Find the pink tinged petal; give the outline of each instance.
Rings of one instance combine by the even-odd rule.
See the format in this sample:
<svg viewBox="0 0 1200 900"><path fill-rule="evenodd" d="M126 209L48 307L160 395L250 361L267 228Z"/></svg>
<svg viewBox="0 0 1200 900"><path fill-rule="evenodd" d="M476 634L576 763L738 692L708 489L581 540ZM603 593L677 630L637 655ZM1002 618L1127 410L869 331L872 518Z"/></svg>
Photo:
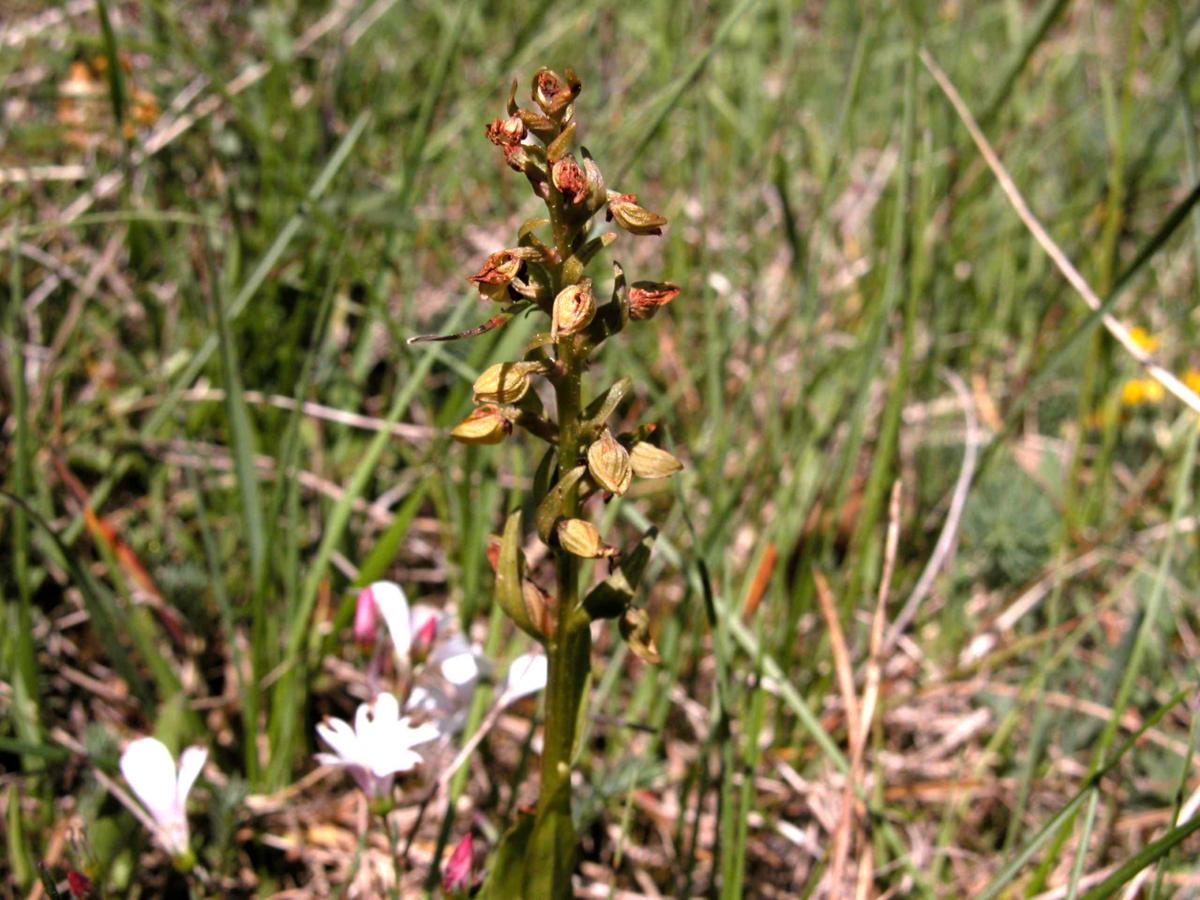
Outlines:
<svg viewBox="0 0 1200 900"><path fill-rule="evenodd" d="M120 769L126 781L154 819L161 824L171 820L173 812L177 786L175 762L166 746L155 738L145 737L133 741L125 749L120 758Z"/></svg>
<svg viewBox="0 0 1200 900"><path fill-rule="evenodd" d="M180 760L176 794L176 803L181 815L185 814L187 797L207 760L208 754L206 749L199 747L191 747L183 751Z"/></svg>
<svg viewBox="0 0 1200 900"><path fill-rule="evenodd" d="M507 672L502 695L502 702L509 703L543 690L546 686L548 670L546 656L542 654L525 654L514 659Z"/></svg>
<svg viewBox="0 0 1200 900"><path fill-rule="evenodd" d="M412 625L409 606L405 594L398 584L388 581L376 581L366 589L371 592L376 608L383 617L397 655L406 662L412 643Z"/></svg>
<svg viewBox="0 0 1200 900"><path fill-rule="evenodd" d="M356 603L353 633L355 641L361 645L368 646L374 643L377 627L378 612L371 587L366 587L359 592Z"/></svg>

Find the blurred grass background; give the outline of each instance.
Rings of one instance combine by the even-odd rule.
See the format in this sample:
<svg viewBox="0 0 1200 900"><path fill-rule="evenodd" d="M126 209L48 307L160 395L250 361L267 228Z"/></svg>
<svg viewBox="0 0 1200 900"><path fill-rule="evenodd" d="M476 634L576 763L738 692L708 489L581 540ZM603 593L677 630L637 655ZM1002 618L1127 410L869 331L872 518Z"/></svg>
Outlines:
<svg viewBox="0 0 1200 900"><path fill-rule="evenodd" d="M626 373L637 385L629 420L656 420L688 469L675 485L646 487L605 508L607 526L629 538L649 520L662 528L646 597L665 664L651 670L602 639L580 792L585 896L934 896L1086 891L1149 873L1144 896L1192 896L1200 882L1193 860L1196 615L1195 416L1159 390L1103 331L1019 222L916 52L924 46L954 80L1034 210L1096 290L1166 368L1198 383L1195 79L1200 10L1180 2L995 2L457 3L280 0L262 4L8 1L0 19L3 463L0 789L5 811L4 891L38 893L37 862L86 869L116 894L167 895L178 883L95 776L114 773L120 738L152 730L174 746L206 742L220 772L193 823L215 895L335 892L350 876L359 819L345 782L306 780L318 717L352 709L344 687L357 660L346 636L356 586L386 574L422 600L455 608L501 662L527 646L491 610L486 543L532 478L536 448L519 438L492 449L451 445L447 429L470 409L470 381L488 362L516 356L534 326L526 321L466 343L407 346L409 335L472 326L489 314L464 281L537 207L482 134L518 77L523 95L537 65L571 66L582 76L581 137L614 186L671 218L664 238L620 241L593 266L603 294L614 252L632 279L666 277L685 290L652 326L625 331L594 368L593 390ZM417 892L444 840L473 827L493 837L530 793L527 723L485 741L453 818L435 803L415 825L406 890ZM870 623L883 574L890 498L897 480L896 551L884 624L913 611L872 656ZM847 662L860 704L876 682L879 703L857 756L834 660ZM833 616L820 612L823 575Z"/></svg>

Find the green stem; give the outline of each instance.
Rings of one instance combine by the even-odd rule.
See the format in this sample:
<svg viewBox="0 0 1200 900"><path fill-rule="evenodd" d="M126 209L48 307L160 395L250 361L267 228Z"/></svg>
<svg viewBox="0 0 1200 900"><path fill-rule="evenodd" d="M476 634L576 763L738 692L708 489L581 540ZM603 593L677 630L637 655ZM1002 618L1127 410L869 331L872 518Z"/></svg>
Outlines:
<svg viewBox="0 0 1200 900"><path fill-rule="evenodd" d="M591 638L588 617L579 615L579 559L561 549L556 551L558 598L555 630L547 642L548 676L545 698L545 723L538 815L556 820L552 867L552 898L571 897L571 875L575 862L576 841L571 821L571 773L578 723L590 668ZM561 337L557 344L559 372L555 381L559 435L559 472L567 472L579 464L584 354L577 349L575 335ZM574 236L566 223L561 196L552 190L547 198L557 248L565 261ZM574 518L579 512L579 497L574 491L567 499L563 515ZM556 291L567 286L559 282Z"/></svg>

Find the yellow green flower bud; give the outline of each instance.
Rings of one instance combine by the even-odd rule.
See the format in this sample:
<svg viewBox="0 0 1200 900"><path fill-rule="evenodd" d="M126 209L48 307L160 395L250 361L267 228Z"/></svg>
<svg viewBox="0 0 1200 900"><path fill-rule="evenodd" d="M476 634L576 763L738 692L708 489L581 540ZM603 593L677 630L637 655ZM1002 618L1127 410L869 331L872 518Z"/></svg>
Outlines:
<svg viewBox="0 0 1200 900"><path fill-rule="evenodd" d="M631 460L629 452L617 441L608 429L604 429L600 437L589 446L587 453L588 468L592 477L601 488L613 494L622 495L628 490L632 476Z"/></svg>
<svg viewBox="0 0 1200 900"><path fill-rule="evenodd" d="M631 233L641 235L661 235L661 226L667 224L667 219L645 209L637 204L636 194L620 194L609 191L608 196L608 205L607 218L616 222L622 228Z"/></svg>
<svg viewBox="0 0 1200 900"><path fill-rule="evenodd" d="M504 415L502 410L493 404L484 404L474 410L452 430L451 435L457 441L467 444L498 444L512 432L512 422Z"/></svg>
<svg viewBox="0 0 1200 900"><path fill-rule="evenodd" d="M560 546L572 555L584 558L610 557L616 555L616 549L603 544L596 526L582 519L569 518L558 521L556 532Z"/></svg>
<svg viewBox="0 0 1200 900"><path fill-rule="evenodd" d="M576 334L591 322L596 312L596 301L591 289L591 279L585 279L577 284L570 285L559 292L554 301L552 313L551 334L556 340L559 336Z"/></svg>
<svg viewBox="0 0 1200 900"><path fill-rule="evenodd" d="M629 455L631 469L638 477L649 479L667 477L681 470L683 466L672 454L645 441L635 443Z"/></svg>
<svg viewBox="0 0 1200 900"><path fill-rule="evenodd" d="M531 375L546 371L545 363L533 362L505 362L495 364L484 371L475 381L473 387L475 402L480 403L510 404L515 403L525 396L531 385Z"/></svg>

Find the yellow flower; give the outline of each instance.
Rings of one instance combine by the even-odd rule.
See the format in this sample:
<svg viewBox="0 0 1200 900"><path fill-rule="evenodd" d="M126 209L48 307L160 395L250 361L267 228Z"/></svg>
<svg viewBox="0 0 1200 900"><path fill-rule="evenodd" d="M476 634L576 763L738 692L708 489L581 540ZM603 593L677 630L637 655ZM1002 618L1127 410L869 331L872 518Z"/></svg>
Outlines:
<svg viewBox="0 0 1200 900"><path fill-rule="evenodd" d="M1152 353L1159 347L1159 339L1155 337L1146 330L1139 326L1134 326L1130 331L1130 338L1143 350L1148 353Z"/></svg>
<svg viewBox="0 0 1200 900"><path fill-rule="evenodd" d="M1191 368L1187 370L1183 375L1181 379L1186 386L1194 392L1200 393L1200 369Z"/></svg>
<svg viewBox="0 0 1200 900"><path fill-rule="evenodd" d="M1161 384L1154 379L1146 378L1130 379L1123 385L1121 393L1121 401L1123 405L1132 406L1157 403L1163 400L1165 396L1165 391Z"/></svg>

